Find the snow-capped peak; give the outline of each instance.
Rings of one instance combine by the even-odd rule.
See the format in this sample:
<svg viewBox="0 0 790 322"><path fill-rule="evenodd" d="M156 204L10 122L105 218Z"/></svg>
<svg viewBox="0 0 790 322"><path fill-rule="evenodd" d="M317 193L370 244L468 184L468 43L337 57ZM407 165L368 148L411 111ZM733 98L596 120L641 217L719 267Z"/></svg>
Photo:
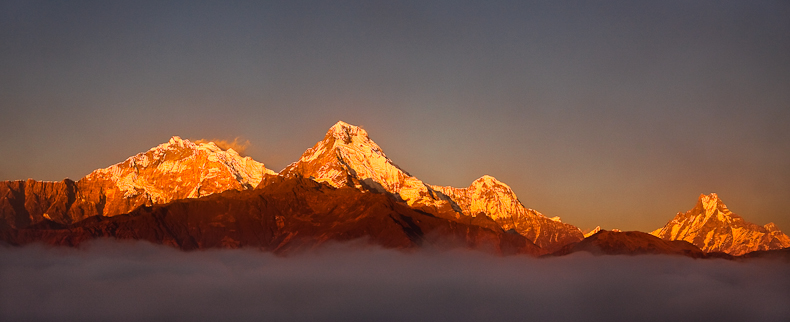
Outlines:
<svg viewBox="0 0 790 322"><path fill-rule="evenodd" d="M200 197L232 189L238 190L253 188L259 184L264 175L274 175L275 173L249 157L242 157L233 149L223 150L212 142L196 143L173 135L169 141L131 157L122 162L103 169L98 169L80 180L83 184L91 185L95 184L101 187L101 191L105 191L108 203L131 204L119 200L132 198L145 200L145 204L156 204L169 202L176 199Z"/></svg>
<svg viewBox="0 0 790 322"><path fill-rule="evenodd" d="M505 230L513 229L520 234L526 237L541 247L549 249L583 239L583 234L578 228L561 222L559 217L549 218L537 211L524 206L510 187L506 184L489 175L485 175L473 181L467 188L460 188L432 186L436 190L450 197L457 204L464 214L471 216L477 216L483 214L498 223Z"/></svg>
<svg viewBox="0 0 790 322"><path fill-rule="evenodd" d="M684 213L679 213L663 227L650 233L666 240L685 240L699 247L705 252L718 251L725 252L736 256L752 251L790 247L790 237L784 234L773 224L762 226L747 222L741 217L731 212L715 192L708 195L701 194L695 207Z"/></svg>
<svg viewBox="0 0 790 322"><path fill-rule="evenodd" d="M366 131L360 127L352 125L342 121L339 121L328 130L327 136L331 135L333 137L337 140L339 140L342 142L349 142L352 137L359 136L364 138L368 138L368 135Z"/></svg>
<svg viewBox="0 0 790 322"><path fill-rule="evenodd" d="M718 196L716 193L710 193L709 195L701 194L698 201L698 207L701 207L705 214L705 218L709 218L715 216L719 221L732 222L730 221L741 219L737 216L732 214L732 213Z"/></svg>
<svg viewBox="0 0 790 322"><path fill-rule="evenodd" d="M721 201L716 193L710 193L709 195L701 194L699 197L699 202L703 204L704 209L716 209L718 206L723 204L723 202Z"/></svg>
<svg viewBox="0 0 790 322"><path fill-rule="evenodd" d="M508 190L508 191L512 191L509 186L502 182L498 180L494 177L486 174L479 178L474 181L470 186L478 189L486 187L492 187L499 186L504 188Z"/></svg>
<svg viewBox="0 0 790 322"><path fill-rule="evenodd" d="M460 189L449 187L434 187L456 200L460 207L471 215L475 215L479 213L484 213L495 220L502 218L509 218L520 212L520 208L524 208L510 187L506 184L489 175L485 175L472 182L468 188ZM544 216L536 212L538 216ZM464 199L466 202L459 200Z"/></svg>
<svg viewBox="0 0 790 322"><path fill-rule="evenodd" d="M323 140L317 143L303 154L299 161L292 163L280 173L285 176L294 175L311 178L320 182L325 182L336 187L348 186L365 187L376 190L383 190L397 196L411 205L417 204L433 206L447 201L436 199L433 192L427 185L400 168L392 162L362 128L340 121L330 128Z"/></svg>
<svg viewBox="0 0 790 322"><path fill-rule="evenodd" d="M503 182L498 180L494 177L489 175L485 175L473 181L467 189L471 191L476 191L478 194L487 191L491 191L496 192L497 195L496 198L499 199L503 197L507 198L509 202L519 202L516 196L511 187Z"/></svg>
<svg viewBox="0 0 790 322"><path fill-rule="evenodd" d="M289 168L295 164L300 163L313 162L328 153L342 154L355 153L360 153L365 156L374 157L378 161L384 162L392 164L391 160L389 160L378 145L370 139L366 131L359 127L340 121L339 121L329 129L323 140L319 142L314 146L306 151L298 161L290 165Z"/></svg>

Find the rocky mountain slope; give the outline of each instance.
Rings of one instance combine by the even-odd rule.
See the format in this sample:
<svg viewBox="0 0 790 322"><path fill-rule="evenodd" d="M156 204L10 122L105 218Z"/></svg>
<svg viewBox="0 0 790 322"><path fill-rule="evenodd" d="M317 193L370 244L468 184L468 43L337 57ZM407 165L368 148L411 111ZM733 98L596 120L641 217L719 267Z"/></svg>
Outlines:
<svg viewBox="0 0 790 322"><path fill-rule="evenodd" d="M101 213L95 203L85 202L76 198L77 192L76 183L69 179L59 182L42 182L29 179L25 181L6 181L0 182L0 229L22 228L46 220L61 222L72 222L71 218L85 218Z"/></svg>
<svg viewBox="0 0 790 322"><path fill-rule="evenodd" d="M650 233L665 240L682 240L687 241L707 252L722 252L737 256L754 251L771 250L790 247L790 237L783 233L772 223L761 226L747 222L741 217L731 212L717 194L713 193L709 195L701 194L695 207L684 213L679 213L662 228Z"/></svg>

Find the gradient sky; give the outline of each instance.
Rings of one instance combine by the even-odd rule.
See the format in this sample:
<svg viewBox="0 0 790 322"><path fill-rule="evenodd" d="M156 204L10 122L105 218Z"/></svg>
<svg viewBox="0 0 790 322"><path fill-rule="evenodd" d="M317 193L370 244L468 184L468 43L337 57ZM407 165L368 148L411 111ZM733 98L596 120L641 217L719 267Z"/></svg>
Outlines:
<svg viewBox="0 0 790 322"><path fill-rule="evenodd" d="M277 172L295 160L339 120L362 126L395 163L427 183L463 187L487 173L512 186L524 205L587 230L596 227L649 231L665 225L677 212L692 209L700 193L717 192L734 212L759 225L772 221L790 233L790 1L563 1L340 1L222 2L0 1L0 180L27 179L49 180L76 179L166 141L171 137L250 140L249 155Z"/></svg>

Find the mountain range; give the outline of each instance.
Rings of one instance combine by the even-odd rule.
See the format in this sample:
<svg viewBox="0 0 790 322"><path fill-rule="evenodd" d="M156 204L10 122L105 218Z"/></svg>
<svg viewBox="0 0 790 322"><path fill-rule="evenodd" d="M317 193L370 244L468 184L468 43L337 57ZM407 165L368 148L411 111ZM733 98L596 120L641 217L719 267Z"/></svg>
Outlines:
<svg viewBox="0 0 790 322"><path fill-rule="evenodd" d="M790 238L771 223L761 226L749 223L728 210L716 194L701 195L694 209L676 215L666 226L651 233L602 231L599 227L586 235L577 227L524 206L509 186L493 177L484 175L464 188L431 185L413 176L390 160L364 129L341 121L332 126L323 139L304 152L301 158L278 173L268 169L261 163L210 142L195 143L178 137L107 168L96 170L77 181L44 182L32 180L0 182L0 241L18 245L34 242L69 245L100 237L146 240L187 249L200 249L216 247L255 247L279 253L314 247L329 242L363 239L370 243L392 248L457 247L480 249L501 254L524 253L533 255L560 254L597 249L596 253L665 253L707 258L715 254L743 255L755 251L771 251L790 247Z"/></svg>

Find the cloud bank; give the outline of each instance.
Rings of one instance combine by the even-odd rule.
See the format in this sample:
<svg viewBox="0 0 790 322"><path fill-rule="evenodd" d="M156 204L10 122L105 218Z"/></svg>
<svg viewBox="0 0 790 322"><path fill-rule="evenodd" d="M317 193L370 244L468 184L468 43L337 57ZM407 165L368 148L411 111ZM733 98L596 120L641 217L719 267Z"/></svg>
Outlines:
<svg viewBox="0 0 790 322"><path fill-rule="evenodd" d="M561 321L619 320L662 321L668 320L777 321L790 317L790 263L770 261L735 262L663 256L611 256L595 257L583 253L559 258L537 259L524 256L500 257L470 251L401 253L396 251L341 245L306 254L282 257L253 250L223 250L188 252L142 242L123 242L104 240L90 243L81 249L30 246L22 248L0 247L0 320L88 320L256 320L279 321L505 321L546 320Z"/></svg>

